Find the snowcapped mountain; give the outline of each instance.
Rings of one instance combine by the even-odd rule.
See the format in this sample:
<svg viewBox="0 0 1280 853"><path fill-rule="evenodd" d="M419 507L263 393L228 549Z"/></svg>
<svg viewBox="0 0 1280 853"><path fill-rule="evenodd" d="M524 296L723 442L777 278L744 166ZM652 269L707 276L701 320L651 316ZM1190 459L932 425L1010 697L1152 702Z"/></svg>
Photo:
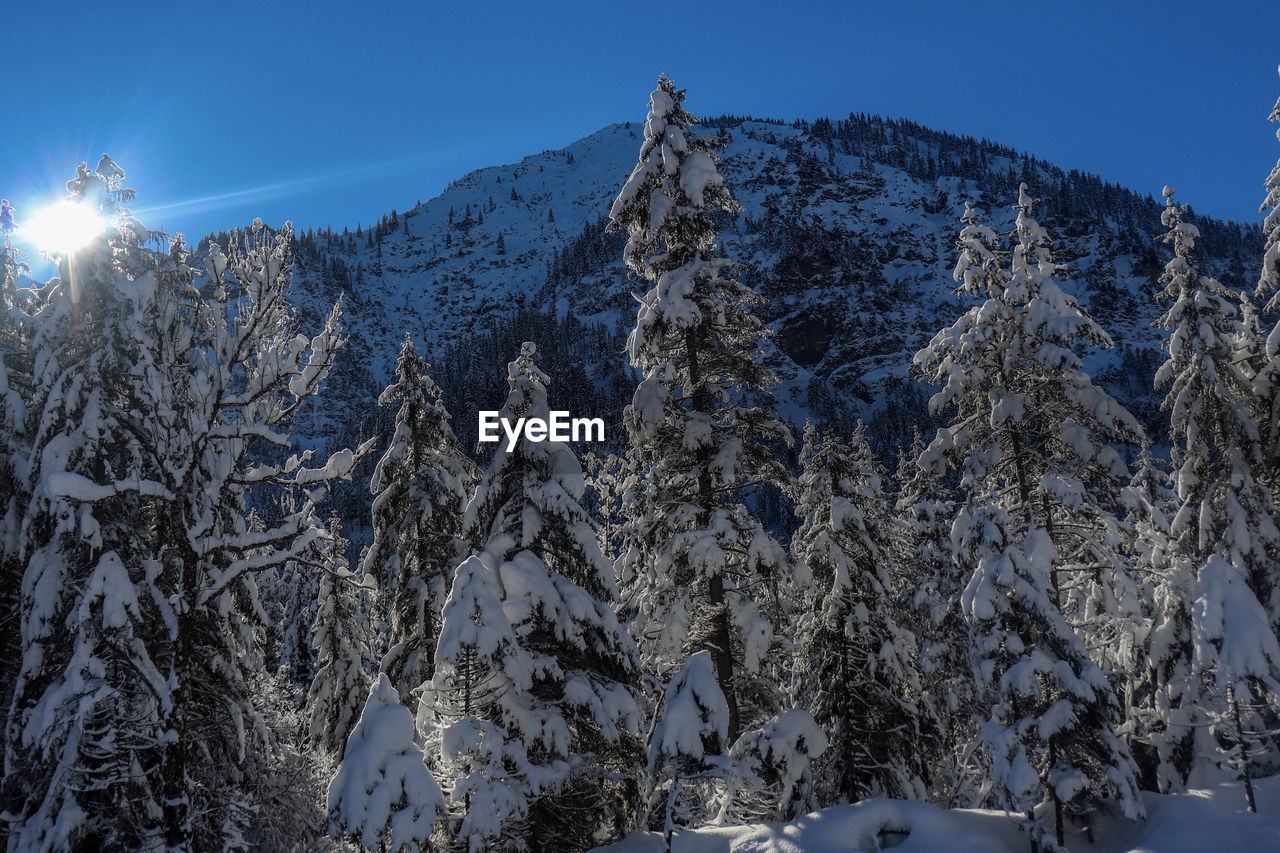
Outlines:
<svg viewBox="0 0 1280 853"><path fill-rule="evenodd" d="M910 122L855 115L844 121L780 122L724 117L703 122L704 132L729 136L720 161L724 178L744 209L723 223L723 248L765 300L758 310L775 333L764 355L777 376L780 414L796 423L868 418L880 452L888 452L927 416L926 393L908 379L912 354L965 307L951 291L958 220L968 200L996 230L1011 231L1017 187L1024 180L1042 201L1036 213L1054 238L1056 259L1066 266L1063 288L1079 297L1118 345L1086 359L1095 376L1155 430L1160 419L1150 379L1160 360L1155 281L1163 265L1158 204L1151 198L989 142L932 131ZM316 318L346 290L345 327L351 341L329 393L333 425L359 421L389 377L404 333L420 341L437 369L462 439L474 438L474 408L496 408L505 392L503 367L525 336L561 355L550 371L562 395L575 388L576 407L608 405L614 418L631 393L620 342L635 316L631 292L641 288L622 268L620 236L604 234L603 219L637 157L641 125L613 124L566 147L470 173L413 210L390 214L371 228L299 235L295 294L308 316ZM1199 218L1203 267L1233 288L1250 287L1263 241L1257 228Z"/></svg>

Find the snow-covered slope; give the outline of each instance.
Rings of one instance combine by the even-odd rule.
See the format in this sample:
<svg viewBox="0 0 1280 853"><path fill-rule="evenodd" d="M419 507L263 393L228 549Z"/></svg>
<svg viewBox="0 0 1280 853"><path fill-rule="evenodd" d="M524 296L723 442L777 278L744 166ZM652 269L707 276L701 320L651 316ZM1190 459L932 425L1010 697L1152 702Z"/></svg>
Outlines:
<svg viewBox="0 0 1280 853"><path fill-rule="evenodd" d="M1059 260L1071 266L1064 288L1077 294L1121 346L1087 361L1101 381L1153 426L1160 420L1149 381L1158 360L1154 283L1163 262L1158 205L1151 199L990 143L940 133L906 122L852 115L847 121L773 122L722 118L705 123L705 132L729 135L721 170L744 210L724 223L723 248L744 265L743 276L767 299L759 310L776 333L763 353L779 378L778 403L785 418L843 421L856 414L873 420L872 439L886 452L924 415L924 394L905 379L912 354L962 307L950 291L957 221L966 201L973 201L996 228L1010 229L1017 184L1025 180L1043 201L1037 216L1051 231ZM426 355L439 367L449 347L472 341L480 331L499 328L519 337L511 319L521 305L567 313L616 333L634 320L633 289L622 267L620 238L603 234L602 220L638 154L640 125L617 123L565 147L468 174L422 205L384 219L377 229L303 235L298 244L297 298L315 318L345 289L349 340L344 374L329 389L337 422L351 421L353 408L366 407L386 381L404 332L425 343ZM1258 230L1200 219L1204 267L1235 288L1254 278L1262 241ZM596 383L627 387L617 346L580 370ZM461 349L475 370L497 371L515 352L486 354ZM473 407L500 403L468 394L448 399L457 420L474 419Z"/></svg>
<svg viewBox="0 0 1280 853"><path fill-rule="evenodd" d="M874 799L852 805L829 808L791 823L705 829L676 833L671 853L868 853L891 849L901 853L1025 853L1029 848L1028 836L1018 828L1018 818L995 810L944 810L927 803ZM1065 840L1072 853L1256 853L1280 850L1280 778L1263 779L1258 788L1260 814L1254 815L1245 812L1243 791L1238 783L1224 783L1209 789L1169 796L1145 792L1143 796L1148 816L1145 822L1110 821L1095 827L1095 842L1088 841L1080 831ZM602 850L612 853L657 853L664 848L660 833L641 833Z"/></svg>

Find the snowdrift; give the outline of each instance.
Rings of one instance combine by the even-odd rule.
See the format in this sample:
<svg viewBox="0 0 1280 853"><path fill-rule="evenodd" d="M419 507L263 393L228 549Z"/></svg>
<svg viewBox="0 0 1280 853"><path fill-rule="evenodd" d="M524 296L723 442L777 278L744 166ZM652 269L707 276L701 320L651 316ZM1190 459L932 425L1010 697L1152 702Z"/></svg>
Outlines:
<svg viewBox="0 0 1280 853"><path fill-rule="evenodd" d="M856 853L893 850L897 853L1028 853L1029 843L1016 818L996 810L944 810L924 802L872 799L852 805L829 808L791 823L711 828L676 833L672 853ZM1067 846L1074 853L1260 853L1280 850L1280 776L1258 783L1259 815L1247 814L1241 784L1229 783L1171 796L1143 792L1148 819L1141 825L1116 819L1096 827L1096 843L1090 843L1080 833L1067 838ZM663 848L660 833L641 833L599 851L614 853L659 853Z"/></svg>

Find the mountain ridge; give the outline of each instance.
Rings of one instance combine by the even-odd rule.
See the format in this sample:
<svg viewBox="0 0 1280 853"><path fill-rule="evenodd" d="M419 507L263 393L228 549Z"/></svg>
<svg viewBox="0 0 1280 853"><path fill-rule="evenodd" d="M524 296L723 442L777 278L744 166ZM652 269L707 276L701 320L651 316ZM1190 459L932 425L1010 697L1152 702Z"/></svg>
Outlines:
<svg viewBox="0 0 1280 853"><path fill-rule="evenodd" d="M964 309L952 290L954 243L965 202L972 202L997 231L1011 231L1017 184L1025 182L1042 201L1036 214L1054 239L1055 259L1067 266L1063 289L1077 296L1116 341L1116 349L1089 354L1085 364L1151 428L1159 425L1158 398L1148 381L1160 359L1154 284L1162 268L1158 201L1076 170L1069 171L997 143L932 130L914 122L854 114L844 120L777 122L724 115L702 121L703 132L726 135L720 171L744 210L723 218L721 246L764 300L758 311L773 333L760 354L779 379L775 394L781 415L798 425L808 418L837 425L865 417L882 455L909 438L911 426L928 426L927 393L908 377L911 355ZM640 123L614 123L566 146L467 173L438 195L402 213L393 211L368 230L305 232L296 238L294 296L309 322L346 292L345 323L350 340L312 428L327 445L385 429L373 401L391 374L401 339L409 332L436 366L459 436L473 449L475 408L496 408L505 395L503 365L513 357L515 339L534 339L548 358L556 405L617 424L634 382L620 349L641 283L627 275L621 261L622 238L603 229L610 204L632 168L640 142ZM1248 288L1262 245L1261 230L1251 225L1198 217L1202 267L1235 289ZM537 334L559 338L576 356L558 358ZM583 329L574 340L561 328L571 319Z"/></svg>

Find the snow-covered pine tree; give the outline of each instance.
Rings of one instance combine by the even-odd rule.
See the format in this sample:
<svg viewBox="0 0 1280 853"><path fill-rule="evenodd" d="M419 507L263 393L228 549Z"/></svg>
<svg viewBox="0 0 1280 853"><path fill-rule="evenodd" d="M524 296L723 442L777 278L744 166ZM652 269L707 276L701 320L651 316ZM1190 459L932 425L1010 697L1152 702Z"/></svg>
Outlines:
<svg viewBox="0 0 1280 853"><path fill-rule="evenodd" d="M648 773L650 786L647 815L642 821L649 828L662 828L666 851L671 850L674 833L680 828L698 826L707 822L718 787L729 777L731 769L727 745L729 707L718 683L710 651L695 652L675 673L667 686L649 742Z"/></svg>
<svg viewBox="0 0 1280 853"><path fill-rule="evenodd" d="M1082 347L1112 346L1110 338L1057 283L1046 231L1031 216L1033 204L1024 184L1018 194L1016 236L1009 272L1000 267L1000 256L991 249L997 235L979 223L971 207L966 211L955 275L959 293L982 300L916 355L915 363L927 379L944 386L929 402L932 410L954 409L954 421L934 438L919 462L926 470L964 469L962 489L998 493L1004 505L1028 527L1041 526L1051 535L1058 555L1051 573L1056 604L1069 612L1093 583L1109 584L1123 567L1117 555L1116 518L1120 493L1130 475L1116 446L1143 444L1142 428L1120 403L1091 381L1077 353Z"/></svg>
<svg viewBox="0 0 1280 853"><path fill-rule="evenodd" d="M966 503L954 525L953 548L957 565L973 573L961 600L970 624L973 666L979 685L992 699L992 712L983 734L991 754L994 791L1004 808L1028 813L1027 830L1036 844L1046 843L1048 830L1037 824L1031 811L1046 799L1052 801L1057 846L1064 845L1063 809L1086 817L1109 801L1128 819L1143 817L1132 760L1121 739L1112 732L1120 711L1110 683L1088 656L1085 646L1054 605L1049 574L1056 553L1046 532L1036 527L1023 534L993 494Z"/></svg>
<svg viewBox="0 0 1280 853"><path fill-rule="evenodd" d="M1168 530L1177 550L1190 560L1195 573L1194 602L1191 607L1192 667L1188 674L1194 687L1201 683L1214 688L1208 695L1183 690L1182 696L1215 714L1228 739L1248 743L1261 725L1254 713L1274 691L1279 670L1275 631L1280 595L1274 556L1280 549L1280 534L1273 516L1275 501L1262 476L1264 455L1258 401L1248 380L1234 360L1233 340L1240 322L1234 295L1211 277L1201 275L1191 259L1199 229L1183 220L1185 208L1175 203L1172 187L1166 187L1162 223L1168 229L1163 239L1175 252L1159 281L1165 286L1159 297L1172 303L1159 322L1170 333L1166 341L1169 357L1156 374L1157 387L1170 386L1161 408L1171 413L1172 481L1178 502ZM1238 762L1248 779L1249 761ZM1258 613L1265 613L1264 602L1270 614L1259 623Z"/></svg>
<svg viewBox="0 0 1280 853"><path fill-rule="evenodd" d="M600 551L594 523L583 506L585 483L579 463L569 445L553 440L534 441L524 432L513 448L499 442L463 518L463 530L477 549L492 556L497 563L502 601L521 648L529 656L532 679L524 700L540 726L523 726L529 760L537 765L562 765L563 777L554 785L549 778L529 808L529 831L534 847L551 842L589 845L596 833L620 833L633 810L634 775L639 763L639 711L632 692L638 664L636 645L615 615L617 592L611 565ZM508 369L509 395L499 415L512 424L521 418L550 421L546 376L533 361L537 348L527 341Z"/></svg>
<svg viewBox="0 0 1280 853"><path fill-rule="evenodd" d="M961 593L968 580L957 568L951 554L951 530L956 514L954 495L935 474L916 465L926 447L919 429L915 429L911 446L902 454L895 507L893 564L904 580L913 587L904 621L916 636L919 652L920 699L922 715L919 761L929 770L927 781L930 799L950 807L976 806L983 775L976 759L980 740L974 686L969 665L968 625L960 606Z"/></svg>
<svg viewBox="0 0 1280 853"><path fill-rule="evenodd" d="M421 691L418 713L419 729L428 734L427 758L449 800L448 837L460 850L523 850L530 801L547 785L558 785L564 774L563 762L542 766L532 764L525 746L544 736L541 717L532 711L527 700L533 677L530 657L520 646L503 608L497 562L490 553L470 556L457 569L443 610L433 680Z"/></svg>
<svg viewBox="0 0 1280 853"><path fill-rule="evenodd" d="M174 496L163 486L166 460L136 419L144 404L132 375L163 343L145 338L146 315L170 294L158 286L160 259L142 246L131 230L133 223L101 176L91 175L83 163L69 200L105 217L110 232L61 264L66 278L51 284L35 323L30 472L23 489L31 498L19 523L18 558L23 565L20 633L24 657L8 716L5 779L12 845L28 850L57 849L81 844L128 847L159 840L164 782L157 770L174 689L162 673L175 613L158 583L162 544L144 530L165 514L165 502ZM190 287L182 268L170 284ZM117 722L126 720L132 725L116 732Z"/></svg>
<svg viewBox="0 0 1280 853"><path fill-rule="evenodd" d="M454 437L438 387L428 374L430 365L422 359L406 333L393 382L380 394L379 405L388 406L400 401L391 442L376 467L372 478L374 539L362 558L362 571L376 578L390 613L390 646L380 665L404 701L432 676L440 613L454 566L464 557L465 546L460 534L460 522L475 474L474 467Z"/></svg>
<svg viewBox="0 0 1280 853"><path fill-rule="evenodd" d="M303 704L315 677L317 668L316 654L312 644L312 630L316 622L321 574L314 566L298 560L292 560L285 564L276 587L282 595L282 637L280 657L281 669L293 687L299 703Z"/></svg>
<svg viewBox="0 0 1280 853"><path fill-rule="evenodd" d="M593 452L588 452L582 457L588 492L595 497L595 515L599 518L598 537L602 553L616 564L617 549L624 538L623 531L626 525L626 517L622 504L632 473L626 457L610 453L603 457Z"/></svg>
<svg viewBox="0 0 1280 853"><path fill-rule="evenodd" d="M435 826L446 810L442 792L427 768L411 712L404 706L386 674L380 672L345 745L344 759L327 792L330 834L355 841L365 850L397 853L429 849Z"/></svg>
<svg viewBox="0 0 1280 853"><path fill-rule="evenodd" d="M1196 731L1204 726L1205 718L1193 699L1198 691L1192 667L1191 607L1195 573L1189 559L1174 548L1169 533L1169 518L1176 502L1164 464L1145 447L1130 485L1121 494L1126 513L1122 520L1122 534L1129 562L1146 581L1134 590L1141 606L1127 608L1129 619L1115 621L1116 634L1103 654L1114 663L1123 689L1119 695L1129 717L1121 731L1139 767L1142 787L1167 793L1181 789L1195 760Z"/></svg>
<svg viewBox="0 0 1280 853"><path fill-rule="evenodd" d="M318 555L321 573L318 585L316 614L311 633L311 644L317 668L307 695L310 739L313 746L340 760L345 746L360 713L360 703L368 687L371 654L370 591L361 587L349 567L346 551L350 543L342 536L340 520L335 512L330 518L328 535L319 546Z"/></svg>
<svg viewBox="0 0 1280 853"><path fill-rule="evenodd" d="M915 798L923 796L925 768L920 764L921 683L916 668L916 639L901 623L894 580L889 573L889 504L882 487L883 472L867 441L865 425L859 420L848 444L830 433L822 434L811 424L806 426L800 457L803 471L799 479L796 512L802 522L791 543L792 558L806 566L814 581L815 599L801 638L800 703L809 709L829 739L830 747L818 770L819 799L824 803L853 802L872 796Z"/></svg>
<svg viewBox="0 0 1280 853"><path fill-rule="evenodd" d="M212 847L237 834L273 839L272 815L257 812L275 769L271 720L276 697L259 679L261 664L252 627L261 615L253 575L306 550L316 535L312 502L270 529L249 535L243 496L252 484L268 493L279 483L307 484L318 498L326 481L348 475L357 454L341 451L322 469L305 468L310 453L276 462L266 446L290 441L284 424L302 400L316 393L339 342L335 312L323 332L310 342L300 336L284 295L289 238L262 240L259 226L244 253L212 251L206 265L219 281L227 270L242 285L242 297L229 304L223 288L207 302L197 295L182 238L174 238L166 255L143 245L164 238L143 228L122 206L134 193L119 185L120 170L105 157L109 174L94 174L83 163L68 187L72 199L102 219L105 230L86 247L60 260L61 277L50 283L32 318L35 373L30 403L33 462L22 485L32 497L20 522L23 661L7 717L5 785L11 844L27 849L167 847L174 850Z"/></svg>
<svg viewBox="0 0 1280 853"><path fill-rule="evenodd" d="M31 399L32 355L29 324L25 322L17 283L20 266L15 249L10 247L6 228L4 248L0 249L0 496L0 574L0 709L8 709L13 693L13 685L21 665L20 620L22 561L20 557L20 522L24 508L29 502L20 471L28 466L29 444L27 437L27 401ZM0 737L0 767L4 766L6 738Z"/></svg>
<svg viewBox="0 0 1280 853"><path fill-rule="evenodd" d="M954 415L920 456L920 468L941 475L949 468L960 470L965 501L952 533L957 565L974 574L965 590L973 657L979 684L992 701L992 722L985 732L1005 800L1020 805L1044 796L1053 801L1057 841L1064 838L1063 808L1085 815L1112 799L1128 817L1140 816L1132 759L1113 731L1120 711L1114 692L1060 612L1065 599L1092 583L1109 584L1124 567L1117 549L1115 509L1128 472L1113 444L1142 443L1138 422L1084 373L1076 350L1084 345L1110 345L1110 338L1056 282L1045 230L1031 217L1033 202L1023 184L1019 193L1015 243L1008 272L992 247L997 237L967 205L955 274L959 293L982 300L914 357L925 378L943 387L929 402L934 411L950 409ZM1009 599L1015 593L1026 601L1010 610ZM1042 591L1036 571L1044 571L1048 586ZM1079 722L1067 737L1067 721Z"/></svg>
<svg viewBox="0 0 1280 853"><path fill-rule="evenodd" d="M264 610L270 622L265 626L264 639L265 661L269 668L274 661L279 676L288 687L298 708L304 708L306 695L314 677L316 667L311 635L315 619L320 573L313 564L291 559L277 571L265 573L257 580ZM279 514L286 515L297 510L297 497L290 489L280 496ZM261 533L267 527L256 510L249 510L249 533Z"/></svg>
<svg viewBox="0 0 1280 853"><path fill-rule="evenodd" d="M793 707L785 709L759 726L745 731L732 746L729 753L729 772L717 791L715 824L738 824L795 820L816 810L818 805L811 764L828 748L828 737L809 712L802 708Z"/></svg>
<svg viewBox="0 0 1280 853"><path fill-rule="evenodd" d="M1267 443L1272 489L1280 483L1280 320L1266 337L1263 367L1255 378L1255 391L1262 399L1265 411L1263 436ZM1268 299L1266 310L1273 313L1280 311L1280 159L1264 182L1266 195L1260 210L1270 209L1263 222L1263 228L1266 233L1260 276L1255 293L1257 300ZM1280 122L1280 99L1278 99L1269 117L1271 122ZM1280 129L1277 129L1277 139L1280 139Z"/></svg>
<svg viewBox="0 0 1280 853"><path fill-rule="evenodd" d="M740 499L745 486L787 485L789 478L775 450L791 441L788 430L765 409L748 404L772 379L754 353L766 330L751 309L761 298L731 275L737 266L719 253L717 214L739 210L717 170L714 151L725 139L689 131L696 120L683 106L685 95L663 74L651 96L638 162L611 207L609 229L629 234L624 255L629 269L650 283L628 342L628 357L644 376L623 416L638 463L651 486L637 520L644 549L638 556L637 627L649 668L663 681L695 650L709 650L729 710L728 731L731 742L746 726L761 722L781 707L780 676L767 672L774 627L781 623L787 562L784 552Z"/></svg>

